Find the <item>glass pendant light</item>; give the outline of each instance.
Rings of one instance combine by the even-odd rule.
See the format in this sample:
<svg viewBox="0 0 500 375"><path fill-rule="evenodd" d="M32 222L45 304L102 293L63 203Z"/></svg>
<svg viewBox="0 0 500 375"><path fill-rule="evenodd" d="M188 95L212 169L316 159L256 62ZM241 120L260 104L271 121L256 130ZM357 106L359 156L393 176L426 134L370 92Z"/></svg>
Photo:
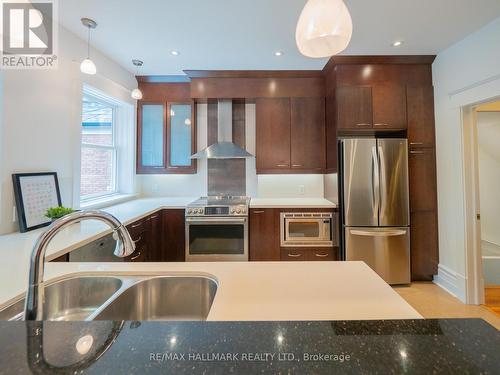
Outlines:
<svg viewBox="0 0 500 375"><path fill-rule="evenodd" d="M95 64L90 58L90 35L91 29L95 29L97 27L97 23L93 20L88 18L82 18L81 21L84 26L88 28L88 33L87 58L83 60L80 66L80 69L82 73L92 75L96 75L97 71Z"/></svg>
<svg viewBox="0 0 500 375"><path fill-rule="evenodd" d="M296 42L299 50L304 56L315 58L322 58L332 56L341 52L347 47L351 39L353 27L350 13L345 4L342 0L308 0L299 18L296 30Z"/></svg>
<svg viewBox="0 0 500 375"><path fill-rule="evenodd" d="M138 88L135 88L131 93L131 97L136 100L141 100L143 97L142 91ZM139 68L143 65L143 61L134 59L135 60L132 60L133 65L136 66L136 77L138 74Z"/></svg>

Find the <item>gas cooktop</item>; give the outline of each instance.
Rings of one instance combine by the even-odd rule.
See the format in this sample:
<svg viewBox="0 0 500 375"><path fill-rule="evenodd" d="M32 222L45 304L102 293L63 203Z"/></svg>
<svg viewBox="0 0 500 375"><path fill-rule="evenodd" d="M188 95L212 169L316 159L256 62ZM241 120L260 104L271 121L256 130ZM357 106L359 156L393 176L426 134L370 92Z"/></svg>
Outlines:
<svg viewBox="0 0 500 375"><path fill-rule="evenodd" d="M186 216L248 216L248 209L250 201L250 197L240 196L210 196L208 197L202 197L195 201L188 204L186 211Z"/></svg>

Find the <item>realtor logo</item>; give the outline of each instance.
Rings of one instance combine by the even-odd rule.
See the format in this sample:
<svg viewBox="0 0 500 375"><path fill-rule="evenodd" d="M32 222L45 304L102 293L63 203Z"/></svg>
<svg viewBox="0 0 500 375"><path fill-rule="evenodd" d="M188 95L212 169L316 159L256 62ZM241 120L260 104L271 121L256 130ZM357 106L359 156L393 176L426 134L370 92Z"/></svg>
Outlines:
<svg viewBox="0 0 500 375"><path fill-rule="evenodd" d="M56 14L56 5L55 0L33 0L29 1L15 0L2 0L2 9L1 68L6 69L53 69L57 67L56 43L57 42L56 33L57 29Z"/></svg>

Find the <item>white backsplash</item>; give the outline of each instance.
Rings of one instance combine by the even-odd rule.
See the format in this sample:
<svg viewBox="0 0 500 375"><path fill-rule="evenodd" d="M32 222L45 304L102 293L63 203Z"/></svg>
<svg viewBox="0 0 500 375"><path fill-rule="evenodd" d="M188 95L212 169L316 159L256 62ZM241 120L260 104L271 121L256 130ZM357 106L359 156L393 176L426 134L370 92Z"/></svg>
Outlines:
<svg viewBox="0 0 500 375"><path fill-rule="evenodd" d="M338 203L338 175L336 174L326 174L328 175L324 175L324 190L325 198L335 203Z"/></svg>
<svg viewBox="0 0 500 375"><path fill-rule="evenodd" d="M260 198L324 198L324 184L323 175L306 175L302 174L298 175L287 175L261 175L257 176L258 183L257 190L258 188L257 196Z"/></svg>

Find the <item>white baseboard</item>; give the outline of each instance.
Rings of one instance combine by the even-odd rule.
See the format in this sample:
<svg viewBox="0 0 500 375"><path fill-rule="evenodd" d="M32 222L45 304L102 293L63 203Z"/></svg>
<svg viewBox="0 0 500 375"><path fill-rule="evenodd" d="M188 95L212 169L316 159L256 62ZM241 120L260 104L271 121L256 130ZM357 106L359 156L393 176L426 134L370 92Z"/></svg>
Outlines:
<svg viewBox="0 0 500 375"><path fill-rule="evenodd" d="M466 304L466 280L464 276L460 275L454 271L443 265L439 264L438 267L438 274L434 278L433 282L440 287Z"/></svg>

